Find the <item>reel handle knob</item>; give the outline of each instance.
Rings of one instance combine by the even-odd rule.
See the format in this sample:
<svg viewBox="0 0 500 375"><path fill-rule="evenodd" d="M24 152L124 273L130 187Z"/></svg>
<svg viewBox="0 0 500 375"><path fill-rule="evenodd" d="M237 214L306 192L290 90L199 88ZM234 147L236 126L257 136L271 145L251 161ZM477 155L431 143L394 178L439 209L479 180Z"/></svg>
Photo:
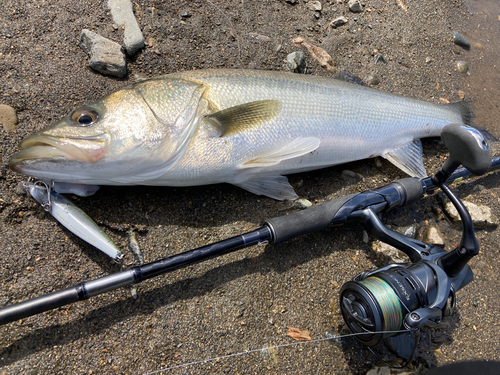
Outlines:
<svg viewBox="0 0 500 375"><path fill-rule="evenodd" d="M406 317L404 323L408 328L413 328L413 329L425 327L435 327L439 325L441 321L442 317L442 311L437 308L430 308L420 308L409 313Z"/></svg>
<svg viewBox="0 0 500 375"><path fill-rule="evenodd" d="M441 137L449 151L450 155L441 169L446 177L443 181L440 176L438 177L443 183L461 164L474 175L481 175L487 172L491 166L491 156L489 148L483 135L476 129L466 125L454 124L448 124L442 130Z"/></svg>

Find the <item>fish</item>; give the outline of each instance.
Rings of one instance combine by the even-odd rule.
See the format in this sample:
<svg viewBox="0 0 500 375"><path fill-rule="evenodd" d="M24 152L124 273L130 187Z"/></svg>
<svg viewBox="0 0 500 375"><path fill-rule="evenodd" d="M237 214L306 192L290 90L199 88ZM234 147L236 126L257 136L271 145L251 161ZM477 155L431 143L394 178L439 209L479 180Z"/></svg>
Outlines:
<svg viewBox="0 0 500 375"><path fill-rule="evenodd" d="M296 199L297 195L285 175L381 156L412 176L425 177L426 173L422 160L422 138L439 136L442 128L449 123L469 124L471 115L467 102L457 102L441 105L393 94L332 78L275 71L215 69L180 72L139 81L117 90L92 103L76 109L52 125L26 138L19 143L19 152L13 155L9 165L12 170L49 183L60 193L70 193L84 196L93 194L101 185L191 186L230 183L254 193L279 200Z"/></svg>

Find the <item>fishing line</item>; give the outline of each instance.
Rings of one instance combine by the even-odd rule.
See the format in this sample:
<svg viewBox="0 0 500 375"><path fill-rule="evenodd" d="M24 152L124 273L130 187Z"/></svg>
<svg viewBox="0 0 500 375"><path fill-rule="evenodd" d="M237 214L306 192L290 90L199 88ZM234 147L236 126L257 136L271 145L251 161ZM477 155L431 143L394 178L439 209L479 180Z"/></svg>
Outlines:
<svg viewBox="0 0 500 375"><path fill-rule="evenodd" d="M216 357L211 358L188 363L178 365L146 373L143 375L151 375L175 369L221 360L244 355L249 354L260 352L264 352L267 350L276 349L306 344L316 343L331 340L339 340L343 338L356 336L368 334L374 334L374 332L361 332L359 333L355 333L338 336L319 339L307 341L295 342L257 349ZM409 332L409 330L396 330L394 331L386 331L378 332L376 333L393 334L407 332ZM373 351L371 352L378 357ZM411 331L417 331L415 330L410 330Z"/></svg>
<svg viewBox="0 0 500 375"><path fill-rule="evenodd" d="M359 282L359 283L369 290L378 303L384 319L384 330L389 331L395 331L400 330L404 317L399 298L398 297L390 285L383 280L377 277L368 277L368 278ZM387 338L387 335L382 336Z"/></svg>

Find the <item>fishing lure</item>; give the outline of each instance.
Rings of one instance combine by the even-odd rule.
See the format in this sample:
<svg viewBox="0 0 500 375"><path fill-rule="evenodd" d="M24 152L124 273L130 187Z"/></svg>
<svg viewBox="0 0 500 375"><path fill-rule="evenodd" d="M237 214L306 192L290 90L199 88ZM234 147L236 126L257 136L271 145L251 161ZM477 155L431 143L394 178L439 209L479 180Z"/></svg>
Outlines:
<svg viewBox="0 0 500 375"><path fill-rule="evenodd" d="M27 192L49 213L60 223L70 231L82 239L100 250L112 258L116 263L122 263L124 255L109 237L87 214L68 199L51 189L44 182L40 181L34 182L30 181L22 182L23 189Z"/></svg>

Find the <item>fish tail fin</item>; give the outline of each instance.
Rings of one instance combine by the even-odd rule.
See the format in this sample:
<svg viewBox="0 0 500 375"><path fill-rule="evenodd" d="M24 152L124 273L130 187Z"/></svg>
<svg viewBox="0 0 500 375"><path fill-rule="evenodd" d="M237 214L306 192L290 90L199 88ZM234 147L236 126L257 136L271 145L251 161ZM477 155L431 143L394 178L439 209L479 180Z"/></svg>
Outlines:
<svg viewBox="0 0 500 375"><path fill-rule="evenodd" d="M469 104L466 101L462 100L461 101L457 101L447 104L447 106L453 109L458 112L461 116L463 123L467 125L472 126L480 132L484 136L486 140L492 143L496 143L500 142L499 139L492 134L490 132L475 125L472 125L472 119L474 115Z"/></svg>
<svg viewBox="0 0 500 375"><path fill-rule="evenodd" d="M447 106L451 108L460 114L463 123L467 125L471 125L472 119L474 116L470 106L469 105L466 101L462 100L453 102L447 104Z"/></svg>

